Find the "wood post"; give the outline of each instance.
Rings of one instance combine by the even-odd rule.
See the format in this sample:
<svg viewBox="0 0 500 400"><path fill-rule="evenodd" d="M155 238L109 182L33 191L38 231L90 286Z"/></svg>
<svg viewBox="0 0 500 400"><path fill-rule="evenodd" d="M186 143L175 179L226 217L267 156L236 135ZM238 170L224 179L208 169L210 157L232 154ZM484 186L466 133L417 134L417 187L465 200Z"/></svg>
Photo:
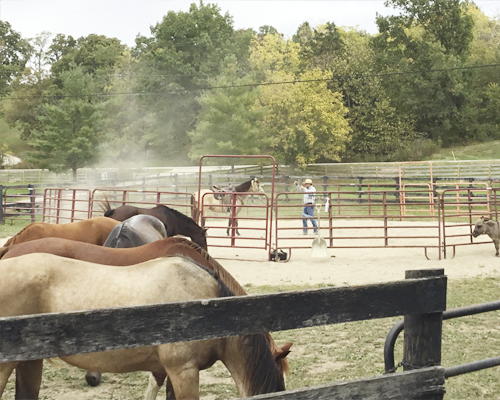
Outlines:
<svg viewBox="0 0 500 400"><path fill-rule="evenodd" d="M439 366L441 362L442 319L442 312L411 315L405 315L404 320L404 352L403 365L405 371L433 366ZM406 271L405 276L406 279L415 279L440 276L444 276L444 269L431 269L429 270L420 270ZM431 394L421 398L427 400L443 400L444 393L442 394ZM440 295L446 296L446 291Z"/></svg>

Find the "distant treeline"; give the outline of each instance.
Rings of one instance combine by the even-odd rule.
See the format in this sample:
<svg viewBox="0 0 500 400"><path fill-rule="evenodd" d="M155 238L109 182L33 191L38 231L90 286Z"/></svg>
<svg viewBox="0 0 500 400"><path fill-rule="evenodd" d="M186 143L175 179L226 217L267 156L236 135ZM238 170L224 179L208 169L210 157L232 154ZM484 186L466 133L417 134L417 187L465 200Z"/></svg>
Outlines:
<svg viewBox="0 0 500 400"><path fill-rule="evenodd" d="M444 146L500 139L500 20L486 17L473 3L457 0L388 0L387 5L394 8L394 16L377 16L378 34L371 35L363 31L338 27L332 22L314 27L305 21L291 38L285 37L271 26L262 26L259 31L234 29L232 17L213 4L192 4L188 12L170 12L152 28L150 36L138 36L134 47L130 48L117 39L95 34L80 38L43 32L34 38L24 38L6 21L0 21L1 47L0 92L5 119L18 128L33 150L24 155L27 165L56 171L73 170L98 163L104 158L116 162L132 162L149 158L161 158L170 166L190 164L204 154L271 154L281 163L300 168L314 162L404 161L421 159ZM8 149L0 143L0 158Z"/></svg>

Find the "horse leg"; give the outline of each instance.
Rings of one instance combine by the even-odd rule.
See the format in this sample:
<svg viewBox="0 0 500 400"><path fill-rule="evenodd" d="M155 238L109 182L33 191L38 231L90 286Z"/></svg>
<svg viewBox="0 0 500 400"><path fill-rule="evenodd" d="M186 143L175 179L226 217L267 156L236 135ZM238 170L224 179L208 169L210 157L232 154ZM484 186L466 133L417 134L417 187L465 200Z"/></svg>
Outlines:
<svg viewBox="0 0 500 400"><path fill-rule="evenodd" d="M87 382L89 386L95 387L99 385L101 380L101 372L87 371L85 376L86 382Z"/></svg>
<svg viewBox="0 0 500 400"><path fill-rule="evenodd" d="M19 362L10 362L8 363L4 363L0 364L0 399L2 396L4 391L7 384L9 378L12 372L18 363Z"/></svg>
<svg viewBox="0 0 500 400"><path fill-rule="evenodd" d="M236 233L239 237L240 235L238 228L238 221L235 217L235 221Z"/></svg>
<svg viewBox="0 0 500 400"><path fill-rule="evenodd" d="M168 376L167 385L167 399L170 399L169 392L168 381L170 381L175 395L175 400L199 400L199 369L194 365L190 366L180 366L177 368L169 368L167 371Z"/></svg>
<svg viewBox="0 0 500 400"><path fill-rule="evenodd" d="M22 361L16 367L16 381L15 400L38 399L42 379L43 359L38 360Z"/></svg>
<svg viewBox="0 0 500 400"><path fill-rule="evenodd" d="M230 218L228 221L227 236L230 236L231 220Z"/></svg>
<svg viewBox="0 0 500 400"><path fill-rule="evenodd" d="M165 380L166 380L166 400L176 400L172 385L166 373L155 373L151 372L148 383L148 387L145 394L144 400L156 400L159 391Z"/></svg>
<svg viewBox="0 0 500 400"><path fill-rule="evenodd" d="M152 372L149 377L149 380L147 389L144 398L144 400L156 400L157 396L158 393L160 389L160 385L158 384L156 379Z"/></svg>

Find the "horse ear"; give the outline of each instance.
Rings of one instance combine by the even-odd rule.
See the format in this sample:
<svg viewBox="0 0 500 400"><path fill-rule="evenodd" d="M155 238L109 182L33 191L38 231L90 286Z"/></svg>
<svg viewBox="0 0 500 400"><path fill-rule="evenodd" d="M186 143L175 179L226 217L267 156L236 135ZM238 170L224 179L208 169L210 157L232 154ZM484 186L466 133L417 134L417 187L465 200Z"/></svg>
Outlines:
<svg viewBox="0 0 500 400"><path fill-rule="evenodd" d="M203 228L203 229L205 232L208 231L208 228Z"/></svg>
<svg viewBox="0 0 500 400"><path fill-rule="evenodd" d="M484 222L490 221L490 218L486 217L483 217Z"/></svg>
<svg viewBox="0 0 500 400"><path fill-rule="evenodd" d="M293 344L294 343L290 342L282 346L281 345L280 351L276 351L274 355L275 359L277 360L285 358L289 353L290 355L290 348Z"/></svg>

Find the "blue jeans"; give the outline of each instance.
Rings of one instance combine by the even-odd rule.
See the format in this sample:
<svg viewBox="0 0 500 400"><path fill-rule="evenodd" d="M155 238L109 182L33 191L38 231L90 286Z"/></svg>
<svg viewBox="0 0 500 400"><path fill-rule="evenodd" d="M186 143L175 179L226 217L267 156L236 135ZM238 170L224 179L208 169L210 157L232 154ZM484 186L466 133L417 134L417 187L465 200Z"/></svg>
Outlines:
<svg viewBox="0 0 500 400"><path fill-rule="evenodd" d="M314 217L314 206L305 206L303 209L303 214L302 212L303 217ZM307 235L307 223L308 219L304 218L303 220L302 218L303 226L303 233ZM310 219L311 222L314 229L314 233L317 233L318 231L317 227L317 223L315 219Z"/></svg>

